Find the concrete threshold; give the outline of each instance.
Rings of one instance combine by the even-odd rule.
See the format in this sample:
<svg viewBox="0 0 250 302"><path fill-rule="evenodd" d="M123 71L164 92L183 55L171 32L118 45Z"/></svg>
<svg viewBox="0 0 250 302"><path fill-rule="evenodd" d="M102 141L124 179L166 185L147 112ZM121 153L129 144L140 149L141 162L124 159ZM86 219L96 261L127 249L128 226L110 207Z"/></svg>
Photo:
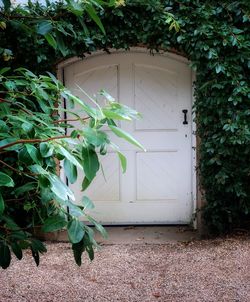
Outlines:
<svg viewBox="0 0 250 302"><path fill-rule="evenodd" d="M198 237L197 232L193 230L186 226L110 226L105 228L109 235L108 239L104 239L97 233L96 239L98 243L103 244L137 244L165 244L171 242L177 242L190 241Z"/></svg>
<svg viewBox="0 0 250 302"><path fill-rule="evenodd" d="M95 238L98 243L102 245L142 244L166 244L170 242L184 242L191 241L198 238L198 232L194 230L187 226L155 226L149 225L151 226L105 226L105 228L108 233L108 238L104 239L97 231ZM41 239L45 240L61 242L68 242L67 230L53 233L39 234Z"/></svg>

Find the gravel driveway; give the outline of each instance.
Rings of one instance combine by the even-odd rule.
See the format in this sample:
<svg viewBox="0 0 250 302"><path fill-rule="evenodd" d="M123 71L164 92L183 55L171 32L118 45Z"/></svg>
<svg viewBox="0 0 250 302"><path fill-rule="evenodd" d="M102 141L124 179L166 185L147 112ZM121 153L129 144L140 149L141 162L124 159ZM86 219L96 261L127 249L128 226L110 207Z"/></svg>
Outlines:
<svg viewBox="0 0 250 302"><path fill-rule="evenodd" d="M95 260L91 263L85 258L84 264L79 268L74 263L69 244L65 243L48 243L48 253L42 256L40 267L36 267L30 256L26 254L23 261L13 261L9 269L0 271L0 302L47 301L66 302L87 301L103 302L107 301L142 302L150 302L159 301L164 302L183 301L250 302L250 237L236 237L234 238L163 244L165 245L148 244L126 245L104 245L101 250L96 252Z"/></svg>

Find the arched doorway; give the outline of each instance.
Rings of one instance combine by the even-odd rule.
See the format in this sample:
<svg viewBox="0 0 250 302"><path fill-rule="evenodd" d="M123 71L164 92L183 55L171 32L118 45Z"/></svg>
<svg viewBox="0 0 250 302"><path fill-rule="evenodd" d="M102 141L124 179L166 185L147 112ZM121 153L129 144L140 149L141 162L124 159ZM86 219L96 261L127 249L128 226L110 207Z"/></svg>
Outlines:
<svg viewBox="0 0 250 302"><path fill-rule="evenodd" d="M192 152L192 75L185 58L173 55L163 55L157 54L153 56L140 49L127 52L121 50L110 54L99 53L92 55L83 60L70 61L63 68L65 85L75 94L86 100L86 96L79 90L78 85L90 95L96 94L101 88L107 90L116 100L141 112L143 116L142 120L131 122L121 122L120 126L135 137L147 149L146 153L116 138L114 140L120 147L122 153L127 157L128 163L127 172L123 175L116 154L109 150L107 156L100 158L105 172L106 181L100 171L94 182L84 194L90 197L94 202L96 207L92 214L97 220L104 224L186 224L190 222L193 212L192 175L193 171ZM83 195L80 180L70 187L79 198Z"/></svg>

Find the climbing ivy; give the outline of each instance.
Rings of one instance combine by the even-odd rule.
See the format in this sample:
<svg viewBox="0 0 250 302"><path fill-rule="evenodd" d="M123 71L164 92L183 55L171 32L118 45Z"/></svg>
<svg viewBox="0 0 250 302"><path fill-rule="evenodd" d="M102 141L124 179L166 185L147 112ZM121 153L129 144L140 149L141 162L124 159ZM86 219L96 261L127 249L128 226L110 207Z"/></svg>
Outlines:
<svg viewBox="0 0 250 302"><path fill-rule="evenodd" d="M70 11L64 11L62 3L49 4L45 7L37 4L29 4L29 10L39 9L48 17L44 26L34 29L30 18L19 19L23 26L15 27L15 21L22 12L14 10L6 14L1 14L2 21L6 22L6 29L0 32L0 40L12 50L14 58L7 63L14 68L22 64L36 72L55 71L56 63L69 57L76 56L84 57L85 53L103 49L107 51L111 48L117 48L128 49L133 46L145 46L153 53L163 49L167 51L173 51L187 57L190 61L190 67L196 71L195 92L195 102L194 109L196 113L197 133L200 139L199 150L199 171L203 193L203 197L206 202L203 211L205 222L213 232L227 231L236 226L242 225L249 220L250 200L250 97L249 79L250 59L250 6L249 1L217 1L185 0L171 1L149 0L143 1L133 0L117 1L115 6L97 10L105 31L97 28L92 18L85 12L84 23L74 14ZM30 36L28 28L33 28L34 34ZM50 48L43 46L50 39ZM53 45L53 39L57 41L58 46Z"/></svg>

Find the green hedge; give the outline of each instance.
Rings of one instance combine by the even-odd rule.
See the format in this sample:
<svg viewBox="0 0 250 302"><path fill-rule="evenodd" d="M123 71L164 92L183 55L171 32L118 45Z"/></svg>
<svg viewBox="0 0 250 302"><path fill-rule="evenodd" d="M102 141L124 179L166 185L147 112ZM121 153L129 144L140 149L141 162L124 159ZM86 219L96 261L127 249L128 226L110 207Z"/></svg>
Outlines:
<svg viewBox="0 0 250 302"><path fill-rule="evenodd" d="M69 12L60 15L62 9L60 4L52 5L48 10L51 16L55 16L53 22L60 22L63 28L68 30L68 35L57 29L50 33L58 43L57 49L43 47L46 42L42 34L29 35L25 28L25 19L23 27L16 27L14 18L4 33L0 31L0 40L11 48L15 56L10 65L15 66L23 65L37 72L42 72L55 69L55 62L71 56L83 56L85 52L90 52L100 49L119 48L128 49L133 46L144 45L154 52L160 49L170 50L174 49L184 55L192 62L191 66L196 72L195 94L196 98L195 103L197 131L201 141L199 148L200 159L199 168L202 186L205 192L204 197L207 203L203 210L205 220L210 229L215 232L227 231L236 226L244 225L249 218L250 204L250 90L249 86L250 52L250 6L247 1L200 1L196 0L162 1L153 0L143 1L129 0L124 4L111 9L100 10L99 15L103 23L106 33L97 28L95 23L85 16L84 23L77 17ZM169 13L173 14L181 29L172 21Z"/></svg>

